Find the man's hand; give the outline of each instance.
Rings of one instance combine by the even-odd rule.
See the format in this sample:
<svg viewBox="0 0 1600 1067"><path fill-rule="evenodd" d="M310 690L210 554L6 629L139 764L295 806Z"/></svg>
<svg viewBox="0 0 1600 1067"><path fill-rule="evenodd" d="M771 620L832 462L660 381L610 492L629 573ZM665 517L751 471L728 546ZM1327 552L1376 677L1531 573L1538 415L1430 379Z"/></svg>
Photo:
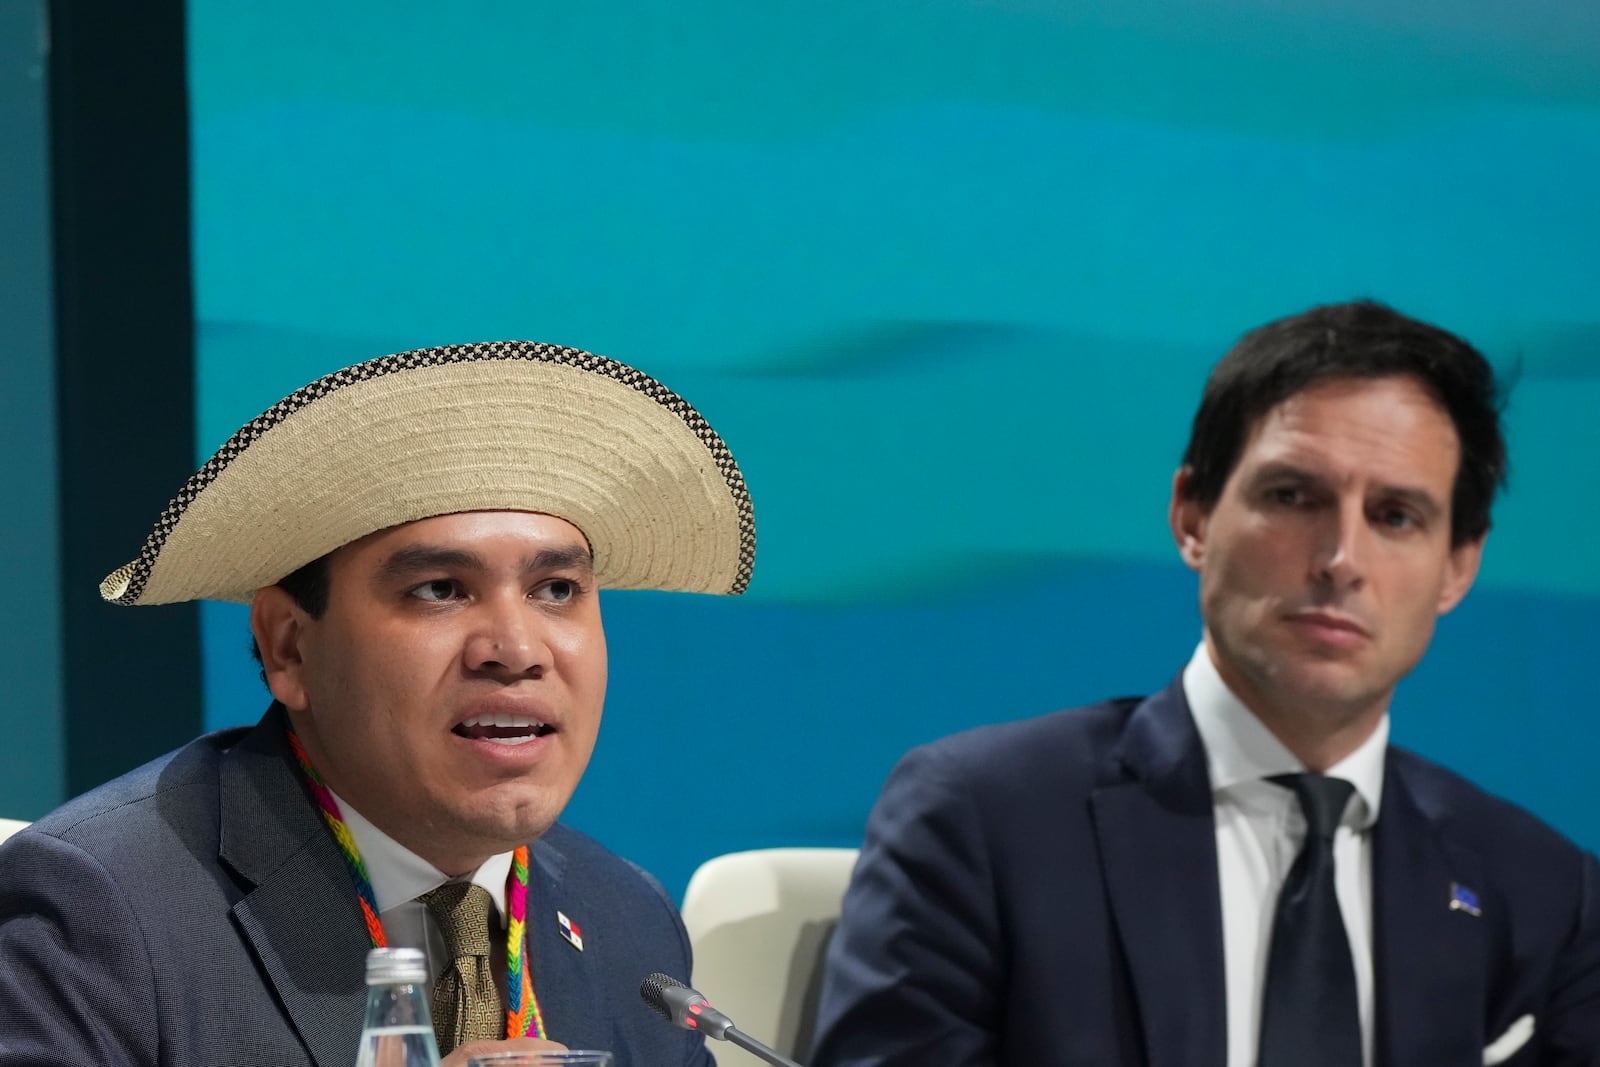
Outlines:
<svg viewBox="0 0 1600 1067"><path fill-rule="evenodd" d="M470 1042L459 1047L441 1061L441 1067L466 1067L471 1057L488 1055L493 1053L516 1052L565 1051L568 1046L555 1042L533 1038L519 1038L499 1041L480 1041Z"/></svg>

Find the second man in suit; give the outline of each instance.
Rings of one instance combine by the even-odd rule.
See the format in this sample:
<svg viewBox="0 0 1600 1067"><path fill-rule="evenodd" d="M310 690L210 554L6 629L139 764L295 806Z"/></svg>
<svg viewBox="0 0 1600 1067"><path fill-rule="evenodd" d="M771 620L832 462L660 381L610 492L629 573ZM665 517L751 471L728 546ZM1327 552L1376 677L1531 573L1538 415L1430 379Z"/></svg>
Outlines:
<svg viewBox="0 0 1600 1067"><path fill-rule="evenodd" d="M1254 1067L1455 1067L1600 1064L1600 869L1590 856L1530 815L1388 741L1390 698L1475 579L1505 461L1493 372L1480 354L1456 336L1369 301L1316 308L1249 332L1211 373L1171 495L1170 524L1182 560L1198 574L1203 640L1164 692L966 732L911 752L894 771L876 807L830 955L813 1067Z"/></svg>

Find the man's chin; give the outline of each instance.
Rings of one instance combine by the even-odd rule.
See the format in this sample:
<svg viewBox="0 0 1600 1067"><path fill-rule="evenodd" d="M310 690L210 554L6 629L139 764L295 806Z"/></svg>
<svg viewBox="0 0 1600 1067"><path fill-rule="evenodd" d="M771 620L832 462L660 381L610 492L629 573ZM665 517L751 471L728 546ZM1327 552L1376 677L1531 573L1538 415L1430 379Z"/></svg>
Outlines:
<svg viewBox="0 0 1600 1067"><path fill-rule="evenodd" d="M1358 718L1369 713L1376 704L1387 703L1387 693L1373 689L1370 679L1352 664L1325 662L1299 668L1291 677L1287 675L1281 677L1285 707L1295 707L1305 719L1336 725Z"/></svg>
<svg viewBox="0 0 1600 1067"><path fill-rule="evenodd" d="M545 833L556 821L564 805L564 800L551 796L548 790L541 790L528 794L493 797L482 806L460 814L458 821L464 836L496 845L495 853L509 851L530 843Z"/></svg>

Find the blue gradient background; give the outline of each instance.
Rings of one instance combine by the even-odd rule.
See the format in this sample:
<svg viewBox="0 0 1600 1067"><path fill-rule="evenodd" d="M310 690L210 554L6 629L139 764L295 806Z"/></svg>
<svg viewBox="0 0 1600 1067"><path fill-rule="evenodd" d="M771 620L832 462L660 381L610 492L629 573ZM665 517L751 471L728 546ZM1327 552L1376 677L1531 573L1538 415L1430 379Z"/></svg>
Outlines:
<svg viewBox="0 0 1600 1067"><path fill-rule="evenodd" d="M1589 754L1600 740L1587 660L1600 645L1600 559L1588 540L1600 517L1600 311L1600 7L1557 2L1418 4L1153 0L1096 7L1027 0L750 4L701 0L613 5L354 3L333 8L292 0L265 8L192 0L190 43L202 458L252 415L300 384L346 363L417 345L517 337L576 345L638 365L690 398L734 447L756 500L760 549L751 593L739 601L616 592L605 598L614 674L601 746L568 816L678 889L710 854L770 844L854 844L883 776L907 746L970 725L1163 685L1199 636L1193 577L1178 562L1164 524L1167 489L1206 370L1244 328L1310 304L1369 294L1465 334L1519 378L1508 415L1514 490L1500 504L1481 581L1396 701L1395 737L1533 809L1590 847L1600 846ZM240 608L205 608L207 718L213 726L254 720L264 705Z"/></svg>

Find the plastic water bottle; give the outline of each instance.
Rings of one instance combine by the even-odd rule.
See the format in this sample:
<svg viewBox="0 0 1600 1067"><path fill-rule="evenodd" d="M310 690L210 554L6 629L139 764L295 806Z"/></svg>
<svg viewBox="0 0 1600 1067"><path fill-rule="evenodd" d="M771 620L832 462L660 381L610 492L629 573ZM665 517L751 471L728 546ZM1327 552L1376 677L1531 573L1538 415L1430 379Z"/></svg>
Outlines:
<svg viewBox="0 0 1600 1067"><path fill-rule="evenodd" d="M374 948L369 953L366 966L367 1004L356 1067L440 1067L440 1058L424 989L427 978L425 956L421 950L405 948Z"/></svg>

